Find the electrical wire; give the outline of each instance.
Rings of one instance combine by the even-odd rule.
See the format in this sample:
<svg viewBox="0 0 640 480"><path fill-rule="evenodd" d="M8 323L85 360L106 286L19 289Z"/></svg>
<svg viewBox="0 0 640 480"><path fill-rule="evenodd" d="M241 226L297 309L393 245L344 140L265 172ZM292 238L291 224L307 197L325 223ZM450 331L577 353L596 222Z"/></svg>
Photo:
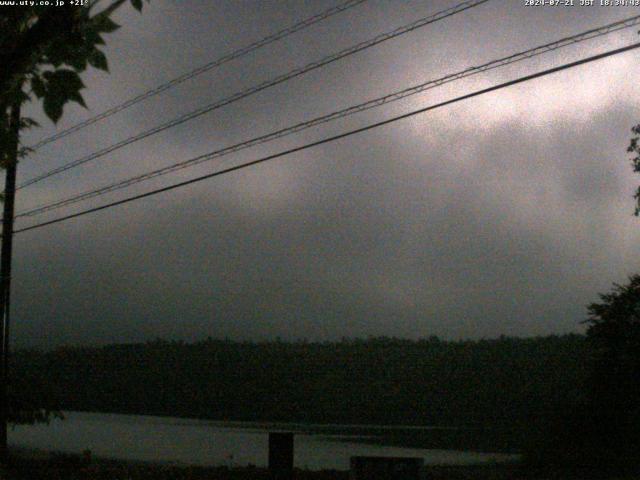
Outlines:
<svg viewBox="0 0 640 480"><path fill-rule="evenodd" d="M368 0L349 0L341 4L328 9L243 47L221 57L140 94L126 101L51 136L47 137L28 147L32 150L36 150L45 145L65 137L99 121L109 117L134 105L174 87L182 83L231 61L237 59L263 47L309 27L330 17L363 3Z"/></svg>
<svg viewBox="0 0 640 480"><path fill-rule="evenodd" d="M378 122L317 141L283 151L248 162L221 170L205 175L123 199L44 222L19 229L13 231L16 234L40 228L103 210L168 191L176 189L235 171L239 170L331 142L386 125L429 111L525 82L602 59L640 48L640 42L555 67L476 91Z"/></svg>
<svg viewBox="0 0 640 480"><path fill-rule="evenodd" d="M455 6L418 20L389 32L381 34L369 40L364 41L301 67L297 68L210 104L197 109L151 129L147 130L93 153L46 172L20 184L16 189L21 189L106 155L126 146L191 120L274 86L379 44L446 18L489 1L490 0L467 0Z"/></svg>
<svg viewBox="0 0 640 480"><path fill-rule="evenodd" d="M253 146L261 144L299 132L303 130L396 101L448 83L521 61L574 44L605 35L626 28L632 27L640 24L640 15L638 15L568 37L521 52L514 54L432 80L356 105L260 136L190 159L117 182L106 186L17 213L16 218L34 216L128 187L141 182L193 166L240 151Z"/></svg>

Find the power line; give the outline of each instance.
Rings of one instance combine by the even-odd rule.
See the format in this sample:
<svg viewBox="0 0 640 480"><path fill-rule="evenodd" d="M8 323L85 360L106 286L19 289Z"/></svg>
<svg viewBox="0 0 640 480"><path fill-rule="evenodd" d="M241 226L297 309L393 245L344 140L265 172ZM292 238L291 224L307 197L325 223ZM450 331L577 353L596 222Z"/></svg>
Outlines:
<svg viewBox="0 0 640 480"><path fill-rule="evenodd" d="M264 135L171 165L133 177L93 190L17 213L17 217L33 216L128 187L146 180L167 174L237 152L250 147L261 144L299 132L306 129L405 98L454 81L524 60L570 45L640 24L640 15L638 15L568 37L521 52L511 55L432 80L353 106L325 115Z"/></svg>
<svg viewBox="0 0 640 480"><path fill-rule="evenodd" d="M82 216L179 188L208 179L252 166L331 142L386 125L407 118L488 93L575 67L635 49L640 48L640 42L592 56L573 62L525 76L467 94L382 121L371 124L320 140L273 154L245 163L231 167L192 179L137 195L48 221L13 231L17 234Z"/></svg>
<svg viewBox="0 0 640 480"><path fill-rule="evenodd" d="M115 106L49 137L43 139L28 148L34 150L67 136L99 121L109 117L134 105L174 87L177 85L243 56L281 39L358 5L368 0L348 0L348 1L305 19L284 29L269 35L255 42L245 46L197 68L181 75L169 81L129 99L121 104Z"/></svg>
<svg viewBox="0 0 640 480"><path fill-rule="evenodd" d="M165 123L128 138L110 146L39 175L19 185L18 189L32 185L45 179L106 155L128 145L181 124L259 92L359 52L372 47L386 41L444 19L466 10L480 5L490 0L467 0L455 6L418 20L389 32L381 34L369 40L364 41L301 67L297 68L266 81L183 115Z"/></svg>

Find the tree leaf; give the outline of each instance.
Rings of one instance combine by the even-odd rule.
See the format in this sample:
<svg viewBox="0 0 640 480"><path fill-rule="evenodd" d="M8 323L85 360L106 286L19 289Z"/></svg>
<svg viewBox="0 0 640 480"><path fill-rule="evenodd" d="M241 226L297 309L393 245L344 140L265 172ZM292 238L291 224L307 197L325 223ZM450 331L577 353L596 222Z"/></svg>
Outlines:
<svg viewBox="0 0 640 480"><path fill-rule="evenodd" d="M40 98L44 97L46 93L46 89L45 84L39 75L35 74L31 79L31 87L36 97Z"/></svg>
<svg viewBox="0 0 640 480"><path fill-rule="evenodd" d="M95 49L88 58L89 64L98 69L108 72L108 64L107 59L103 52L97 49Z"/></svg>
<svg viewBox="0 0 640 480"><path fill-rule="evenodd" d="M21 104L30 100L30 97L28 93L23 91L24 90L20 90L15 94L14 99Z"/></svg>
<svg viewBox="0 0 640 480"><path fill-rule="evenodd" d="M87 42L92 46L99 45L105 45L105 43L98 31L92 28L88 28L85 33L85 37Z"/></svg>
<svg viewBox="0 0 640 480"><path fill-rule="evenodd" d="M97 32L111 33L121 27L117 24L106 15L101 14L94 17L93 21L93 25Z"/></svg>
<svg viewBox="0 0 640 480"><path fill-rule="evenodd" d="M143 4L142 0L131 0L132 7L139 11L141 11L143 6Z"/></svg>
<svg viewBox="0 0 640 480"><path fill-rule="evenodd" d="M43 75L48 81L46 93L43 103L45 112L50 119L56 123L62 115L64 105L69 101L74 101L86 107L83 99L79 92L84 86L82 81L76 72L66 69L62 69L51 72L45 72Z"/></svg>
<svg viewBox="0 0 640 480"><path fill-rule="evenodd" d="M60 99L60 97L53 95L48 95L44 97L43 103L43 107L46 115L56 124L61 117L63 112L63 106L65 102Z"/></svg>
<svg viewBox="0 0 640 480"><path fill-rule="evenodd" d="M78 72L85 71L87 64L87 57L85 53L80 49L73 49L66 57L64 62L72 67Z"/></svg>
<svg viewBox="0 0 640 480"><path fill-rule="evenodd" d="M63 63L65 59L64 60L63 50L54 48L49 48L46 53L48 61L55 67L59 67Z"/></svg>
<svg viewBox="0 0 640 480"><path fill-rule="evenodd" d="M66 69L60 69L51 73L48 79L49 83L48 91L54 91L56 93L76 92L85 87L78 74L74 71Z"/></svg>
<svg viewBox="0 0 640 480"><path fill-rule="evenodd" d="M69 99L79 104L85 108L87 108L87 106L82 96L79 92L73 92L69 97Z"/></svg>

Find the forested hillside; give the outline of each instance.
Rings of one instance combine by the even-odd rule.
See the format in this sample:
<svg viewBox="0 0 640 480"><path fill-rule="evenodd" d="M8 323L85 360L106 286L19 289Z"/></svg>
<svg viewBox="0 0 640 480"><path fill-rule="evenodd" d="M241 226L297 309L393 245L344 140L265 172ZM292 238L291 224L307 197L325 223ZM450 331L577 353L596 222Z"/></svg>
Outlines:
<svg viewBox="0 0 640 480"><path fill-rule="evenodd" d="M416 341L382 338L347 340L332 343L282 342L253 343L211 339L193 344L160 341L99 347L66 347L47 352L21 351L13 356L13 386L23 392L55 400L61 409L197 417L210 419L442 425L490 425L519 422L550 414L580 398L586 369L586 340L578 335L523 339L503 337L495 340L447 342L432 338Z"/></svg>

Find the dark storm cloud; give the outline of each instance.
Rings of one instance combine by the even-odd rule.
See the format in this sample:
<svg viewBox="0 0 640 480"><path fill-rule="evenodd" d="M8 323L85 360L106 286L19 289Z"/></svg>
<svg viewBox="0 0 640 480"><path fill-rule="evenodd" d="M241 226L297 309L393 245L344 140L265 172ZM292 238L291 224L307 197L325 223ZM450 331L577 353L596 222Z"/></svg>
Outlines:
<svg viewBox="0 0 640 480"><path fill-rule="evenodd" d="M16 344L131 341L160 337L196 339L209 335L242 338L332 338L373 335L468 337L545 334L579 330L587 302L638 268L638 229L631 215L634 180L624 154L630 126L637 120L636 87L625 81L638 66L629 58L479 99L200 184L17 237L14 303ZM517 2L495 2L442 24L269 91L123 151L75 174L35 189L24 205L53 199L204 152L433 77L539 43L626 15L609 9L529 13ZM207 9L200 3L157 3L142 16L129 19L112 53L112 77L91 76L103 88L91 93L96 110L211 58L210 44L228 51L249 35L253 39L328 6L321 2L272 4L229 1ZM137 107L44 152L39 160L56 164L119 139L209 101L444 6L453 2L437 2L429 9L420 2L395 3L373 2L274 48L179 88L152 104ZM235 160L250 159L492 83L480 78L405 102L239 155ZM595 48L596 44L551 57L557 63ZM136 38L149 54L136 57L126 50ZM525 66L492 76L494 80L530 71ZM137 192L175 181L175 176L138 187ZM180 175L184 179L213 168L204 165ZM70 109L68 123L88 114ZM426 41L452 49L425 49ZM26 176L42 166L24 165Z"/></svg>

